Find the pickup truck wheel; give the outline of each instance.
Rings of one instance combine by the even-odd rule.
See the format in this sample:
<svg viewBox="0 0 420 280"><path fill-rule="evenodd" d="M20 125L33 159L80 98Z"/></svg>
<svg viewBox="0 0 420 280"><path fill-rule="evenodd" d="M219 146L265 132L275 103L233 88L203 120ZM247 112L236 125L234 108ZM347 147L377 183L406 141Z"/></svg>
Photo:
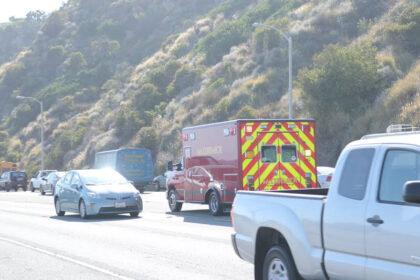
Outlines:
<svg viewBox="0 0 420 280"><path fill-rule="evenodd" d="M45 192L42 187L40 187L40 191L41 195L45 195Z"/></svg>
<svg viewBox="0 0 420 280"><path fill-rule="evenodd" d="M30 188L31 192L34 192L34 189L35 191L32 181L30 184Z"/></svg>
<svg viewBox="0 0 420 280"><path fill-rule="evenodd" d="M217 216L221 214L223 210L223 206L220 199L219 195L214 191L210 194L209 203L209 209L210 211L213 216Z"/></svg>
<svg viewBox="0 0 420 280"><path fill-rule="evenodd" d="M160 190L160 183L159 182L155 182L155 191L159 192Z"/></svg>
<svg viewBox="0 0 420 280"><path fill-rule="evenodd" d="M64 216L65 212L61 210L61 208L60 203L58 198L56 198L55 201L55 208L57 216Z"/></svg>
<svg viewBox="0 0 420 280"><path fill-rule="evenodd" d="M171 212L178 212L180 211L182 207L182 203L181 202L177 202L177 196L175 190L171 189L168 196L168 202Z"/></svg>
<svg viewBox="0 0 420 280"><path fill-rule="evenodd" d="M293 258L288 251L282 246L273 246L267 253L264 260L263 271L263 280L278 280L282 279L289 280L296 280L301 279L294 264Z"/></svg>

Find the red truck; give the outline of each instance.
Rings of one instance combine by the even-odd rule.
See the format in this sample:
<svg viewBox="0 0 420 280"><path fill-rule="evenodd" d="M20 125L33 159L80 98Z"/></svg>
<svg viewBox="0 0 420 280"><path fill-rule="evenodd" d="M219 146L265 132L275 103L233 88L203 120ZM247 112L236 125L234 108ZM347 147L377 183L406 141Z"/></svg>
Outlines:
<svg viewBox="0 0 420 280"><path fill-rule="evenodd" d="M167 179L167 198L171 212L180 212L183 202L207 204L212 215L221 215L225 209L230 209L237 190L246 190L251 191L317 188L315 137L315 122L311 120L294 120L274 119L272 120L236 120L184 128L182 132L183 142L183 155L180 161L175 165L170 161L167 169L171 171Z"/></svg>

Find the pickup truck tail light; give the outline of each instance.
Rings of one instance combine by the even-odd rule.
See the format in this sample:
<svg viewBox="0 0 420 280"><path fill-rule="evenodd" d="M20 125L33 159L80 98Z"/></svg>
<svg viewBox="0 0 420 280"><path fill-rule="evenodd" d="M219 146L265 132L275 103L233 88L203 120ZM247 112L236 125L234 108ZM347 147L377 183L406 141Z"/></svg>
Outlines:
<svg viewBox="0 0 420 280"><path fill-rule="evenodd" d="M234 230L235 231L236 231L234 219L234 211L233 206L230 213L231 218L232 226Z"/></svg>
<svg viewBox="0 0 420 280"><path fill-rule="evenodd" d="M327 182L330 182L332 178L332 175L329 175L326 179Z"/></svg>

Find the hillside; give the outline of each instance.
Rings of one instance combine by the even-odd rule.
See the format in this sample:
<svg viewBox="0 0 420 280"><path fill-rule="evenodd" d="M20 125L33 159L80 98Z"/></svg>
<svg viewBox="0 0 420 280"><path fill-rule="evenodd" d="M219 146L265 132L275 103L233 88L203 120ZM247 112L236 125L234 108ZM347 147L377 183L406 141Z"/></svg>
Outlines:
<svg viewBox="0 0 420 280"><path fill-rule="evenodd" d="M409 123L420 126L420 1L404 0L345 0L205 0L69 0L61 9L28 25L29 19L21 19L0 27L0 43L5 41L7 28L12 28L16 38L24 38L0 47L0 90L2 122L0 128L0 158L19 162L29 173L40 167L40 110L36 102L15 100L17 95L31 96L43 100L45 113L46 164L47 168L64 169L91 167L96 151L131 146L152 148L156 164L156 172L162 171L167 161L178 158L181 153L181 127L238 118L288 118L288 65L287 42L275 31L265 28L252 28L254 21L269 24L289 33L293 39L294 118L314 118L317 122L318 165L333 165L344 144L367 133L383 132L390 123Z"/></svg>

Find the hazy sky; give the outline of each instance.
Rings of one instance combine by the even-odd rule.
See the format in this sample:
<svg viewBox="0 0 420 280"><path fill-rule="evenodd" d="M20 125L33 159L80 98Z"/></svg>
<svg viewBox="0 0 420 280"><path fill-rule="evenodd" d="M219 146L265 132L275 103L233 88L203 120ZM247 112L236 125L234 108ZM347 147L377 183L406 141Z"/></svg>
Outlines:
<svg viewBox="0 0 420 280"><path fill-rule="evenodd" d="M0 22L7 22L12 15L16 18L20 18L25 17L28 12L35 10L42 10L49 13L60 8L63 2L68 2L65 0L0 0Z"/></svg>

